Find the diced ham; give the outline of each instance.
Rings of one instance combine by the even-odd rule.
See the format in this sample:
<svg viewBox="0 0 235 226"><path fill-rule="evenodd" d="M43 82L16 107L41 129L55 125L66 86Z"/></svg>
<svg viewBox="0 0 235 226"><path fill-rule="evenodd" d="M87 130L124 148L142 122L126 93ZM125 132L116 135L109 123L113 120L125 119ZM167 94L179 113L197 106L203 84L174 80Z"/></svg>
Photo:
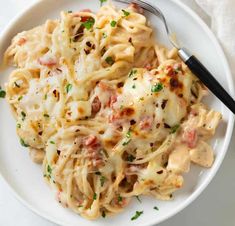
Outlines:
<svg viewBox="0 0 235 226"><path fill-rule="evenodd" d="M145 116L141 118L143 119L140 120L140 124L138 125L140 125L140 129L145 130L149 130L151 128L153 121L153 117L149 116Z"/></svg>
<svg viewBox="0 0 235 226"><path fill-rule="evenodd" d="M144 13L144 9L137 4L136 3L132 3L128 6L132 8L134 12L142 14Z"/></svg>
<svg viewBox="0 0 235 226"><path fill-rule="evenodd" d="M50 67L51 66L55 66L57 63L57 59L53 56L45 55L41 57L38 59L38 62L42 65Z"/></svg>
<svg viewBox="0 0 235 226"><path fill-rule="evenodd" d="M98 97L99 96L96 96L93 101L91 106L92 108L92 113L94 113L94 114L100 111L101 105L101 103Z"/></svg>
<svg viewBox="0 0 235 226"><path fill-rule="evenodd" d="M189 148L193 148L196 147L198 139L197 133L196 129L192 129L194 128L190 129L186 129L183 133L182 137L182 141L186 143L187 144Z"/></svg>

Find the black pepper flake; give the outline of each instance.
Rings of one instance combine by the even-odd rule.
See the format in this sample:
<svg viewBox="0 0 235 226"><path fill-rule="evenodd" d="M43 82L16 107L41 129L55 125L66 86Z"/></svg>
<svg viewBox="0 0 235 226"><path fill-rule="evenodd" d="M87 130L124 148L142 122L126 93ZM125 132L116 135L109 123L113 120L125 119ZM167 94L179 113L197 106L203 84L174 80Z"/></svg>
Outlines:
<svg viewBox="0 0 235 226"><path fill-rule="evenodd" d="M133 81L137 80L137 77L136 77L132 79L135 80Z"/></svg>
<svg viewBox="0 0 235 226"><path fill-rule="evenodd" d="M88 50L84 49L84 51L86 54L87 56L90 52L90 50Z"/></svg>
<svg viewBox="0 0 235 226"><path fill-rule="evenodd" d="M57 150L57 154L60 155L61 151L59 150Z"/></svg>
<svg viewBox="0 0 235 226"><path fill-rule="evenodd" d="M166 123L164 123L164 128L172 128Z"/></svg>
<svg viewBox="0 0 235 226"><path fill-rule="evenodd" d="M63 71L59 68L56 68L57 71L61 72Z"/></svg>
<svg viewBox="0 0 235 226"><path fill-rule="evenodd" d="M37 132L39 133L37 134L41 136L43 132L44 131L40 131L41 132Z"/></svg>
<svg viewBox="0 0 235 226"><path fill-rule="evenodd" d="M170 85L172 88L176 88L179 87L179 80L178 82L177 78L171 78L170 81Z"/></svg>
<svg viewBox="0 0 235 226"><path fill-rule="evenodd" d="M163 170L159 170L161 171L157 171L157 174L162 174L163 172Z"/></svg>
<svg viewBox="0 0 235 226"><path fill-rule="evenodd" d="M80 130L81 129L76 129L75 132L79 132Z"/></svg>
<svg viewBox="0 0 235 226"><path fill-rule="evenodd" d="M181 94L178 94L178 97L182 98L183 96L182 92Z"/></svg>
<svg viewBox="0 0 235 226"><path fill-rule="evenodd" d="M87 41L89 42L86 42L86 44L88 47L92 47L92 46L91 42Z"/></svg>
<svg viewBox="0 0 235 226"><path fill-rule="evenodd" d="M156 107L158 107L159 106L157 102Z"/></svg>
<svg viewBox="0 0 235 226"><path fill-rule="evenodd" d="M153 147L154 143L150 143L150 146Z"/></svg>
<svg viewBox="0 0 235 226"><path fill-rule="evenodd" d="M123 82L119 82L117 85L118 88L120 88L124 86L124 83Z"/></svg>
<svg viewBox="0 0 235 226"><path fill-rule="evenodd" d="M160 123L157 123L156 126L156 128L159 128L160 127Z"/></svg>
<svg viewBox="0 0 235 226"><path fill-rule="evenodd" d="M163 99L161 106L162 109L165 109L166 105L168 101L168 99Z"/></svg>
<svg viewBox="0 0 235 226"><path fill-rule="evenodd" d="M132 119L130 122L130 125L132 125L136 124L136 121Z"/></svg>

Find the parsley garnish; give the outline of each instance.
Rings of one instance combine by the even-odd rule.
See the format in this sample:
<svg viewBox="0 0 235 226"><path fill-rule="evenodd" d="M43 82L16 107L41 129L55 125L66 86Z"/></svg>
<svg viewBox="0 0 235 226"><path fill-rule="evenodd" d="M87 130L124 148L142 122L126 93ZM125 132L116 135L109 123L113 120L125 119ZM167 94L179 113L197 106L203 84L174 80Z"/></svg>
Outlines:
<svg viewBox="0 0 235 226"><path fill-rule="evenodd" d="M81 24L88 30L89 30L94 26L95 20L95 19L91 17L86 21Z"/></svg>
<svg viewBox="0 0 235 226"><path fill-rule="evenodd" d="M134 90L136 87L136 85L134 83L132 87Z"/></svg>
<svg viewBox="0 0 235 226"><path fill-rule="evenodd" d="M123 9L122 10L122 11L125 17L129 16L131 14L129 12Z"/></svg>
<svg viewBox="0 0 235 226"><path fill-rule="evenodd" d="M103 3L108 1L106 0L99 0L100 2L101 7Z"/></svg>
<svg viewBox="0 0 235 226"><path fill-rule="evenodd" d="M110 22L110 24L113 28L114 27L116 26L117 22L113 20Z"/></svg>
<svg viewBox="0 0 235 226"><path fill-rule="evenodd" d="M178 124L172 127L171 128L170 133L173 134L174 133L179 129L180 125Z"/></svg>
<svg viewBox="0 0 235 226"><path fill-rule="evenodd" d="M44 100L47 100L47 94L44 95Z"/></svg>
<svg viewBox="0 0 235 226"><path fill-rule="evenodd" d="M47 172L49 173L49 177L52 172L52 169L50 165L47 165Z"/></svg>
<svg viewBox="0 0 235 226"><path fill-rule="evenodd" d="M94 193L93 198L93 200L96 200L97 199L97 195L98 194Z"/></svg>
<svg viewBox="0 0 235 226"><path fill-rule="evenodd" d="M107 38L107 34L105 33L102 34L103 38Z"/></svg>
<svg viewBox="0 0 235 226"><path fill-rule="evenodd" d="M15 86L18 88L20 88L20 85L16 82L14 82Z"/></svg>
<svg viewBox="0 0 235 226"><path fill-rule="evenodd" d="M105 59L106 63L110 64L108 65L113 65L114 63L114 61L112 57L110 56Z"/></svg>
<svg viewBox="0 0 235 226"><path fill-rule="evenodd" d="M158 211L160 209L156 206L155 206L152 208Z"/></svg>
<svg viewBox="0 0 235 226"><path fill-rule="evenodd" d="M134 162L132 161L136 158L132 155L128 155L127 160L127 161L132 162Z"/></svg>
<svg viewBox="0 0 235 226"><path fill-rule="evenodd" d="M128 77L130 77L138 72L137 71L136 69L132 69L129 74Z"/></svg>
<svg viewBox="0 0 235 226"><path fill-rule="evenodd" d="M66 12L71 13L74 11L70 10Z"/></svg>
<svg viewBox="0 0 235 226"><path fill-rule="evenodd" d="M136 211L135 215L130 219L132 220L136 220L139 216L143 214L143 211Z"/></svg>
<svg viewBox="0 0 235 226"><path fill-rule="evenodd" d="M23 97L24 96L20 96L19 98L18 96L18 101L20 101Z"/></svg>
<svg viewBox="0 0 235 226"><path fill-rule="evenodd" d="M119 193L118 198L118 202L122 202L123 199L120 195Z"/></svg>
<svg viewBox="0 0 235 226"><path fill-rule="evenodd" d="M21 113L22 119L22 121L24 121L26 116L26 113L22 111Z"/></svg>
<svg viewBox="0 0 235 226"><path fill-rule="evenodd" d="M54 141L50 141L51 144L55 144L55 142Z"/></svg>
<svg viewBox="0 0 235 226"><path fill-rule="evenodd" d="M66 91L68 94L70 90L71 92L72 86L72 84L67 84L66 87Z"/></svg>
<svg viewBox="0 0 235 226"><path fill-rule="evenodd" d="M123 142L122 145L125 146L129 144L131 140L132 139L128 139L128 140Z"/></svg>
<svg viewBox="0 0 235 226"><path fill-rule="evenodd" d="M104 184L106 179L104 176L101 176L100 178L101 186L103 187Z"/></svg>
<svg viewBox="0 0 235 226"><path fill-rule="evenodd" d="M2 89L0 86L0 98L5 98L6 94L7 93L3 90Z"/></svg>
<svg viewBox="0 0 235 226"><path fill-rule="evenodd" d="M25 143L25 141L21 138L20 137L20 142L22 146L27 147L29 147L29 145Z"/></svg>
<svg viewBox="0 0 235 226"><path fill-rule="evenodd" d="M140 200L139 196L135 196L137 200L141 203L142 203L141 198Z"/></svg>
<svg viewBox="0 0 235 226"><path fill-rule="evenodd" d="M130 138L131 136L131 131L129 130L126 135L127 138Z"/></svg>
<svg viewBox="0 0 235 226"><path fill-rule="evenodd" d="M21 128L21 124L18 123L17 126L17 128Z"/></svg>
<svg viewBox="0 0 235 226"><path fill-rule="evenodd" d="M153 85L151 89L152 92L158 92L162 90L163 88L163 84L161 83L156 83L158 84Z"/></svg>

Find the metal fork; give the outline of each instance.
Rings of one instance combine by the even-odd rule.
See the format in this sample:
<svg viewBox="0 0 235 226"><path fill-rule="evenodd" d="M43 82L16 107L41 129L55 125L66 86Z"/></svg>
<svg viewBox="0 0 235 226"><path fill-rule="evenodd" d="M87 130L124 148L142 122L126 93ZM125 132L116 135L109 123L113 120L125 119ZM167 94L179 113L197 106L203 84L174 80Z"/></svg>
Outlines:
<svg viewBox="0 0 235 226"><path fill-rule="evenodd" d="M145 2L141 0L113 0L115 1L128 4L132 3L136 3L137 4L144 9L151 13L152 13L157 16L161 19L163 23L169 40L172 45L178 50L178 54L179 56L183 61L198 78L202 81L205 86L207 86L210 91L218 98L235 114L235 102L234 100L213 76L200 61L185 48L180 46L172 37L172 33L168 25L165 17L161 10L157 7L152 5L152 4Z"/></svg>

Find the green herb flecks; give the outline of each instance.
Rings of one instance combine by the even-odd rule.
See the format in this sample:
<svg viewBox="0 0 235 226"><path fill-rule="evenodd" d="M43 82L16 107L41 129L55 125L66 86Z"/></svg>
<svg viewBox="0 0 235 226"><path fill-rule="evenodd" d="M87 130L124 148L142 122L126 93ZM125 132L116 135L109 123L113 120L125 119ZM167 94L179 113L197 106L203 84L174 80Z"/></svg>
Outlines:
<svg viewBox="0 0 235 226"><path fill-rule="evenodd" d="M123 199L121 195L119 193L118 198L118 202L122 202Z"/></svg>
<svg viewBox="0 0 235 226"><path fill-rule="evenodd" d="M54 141L50 141L50 144L55 144L55 142Z"/></svg>
<svg viewBox="0 0 235 226"><path fill-rule="evenodd" d="M26 143L25 142L21 137L20 139L20 144L25 147L29 147L30 146Z"/></svg>
<svg viewBox="0 0 235 226"><path fill-rule="evenodd" d="M124 146L128 145L131 141L131 139L128 139L121 144Z"/></svg>
<svg viewBox="0 0 235 226"><path fill-rule="evenodd" d="M127 10L122 9L122 11L124 15L124 17L126 17L130 15L130 12L126 11Z"/></svg>
<svg viewBox="0 0 235 226"><path fill-rule="evenodd" d="M129 74L128 77L130 77L137 73L137 70L136 69L132 69Z"/></svg>
<svg viewBox="0 0 235 226"><path fill-rule="evenodd" d="M112 20L110 23L111 27L115 27L117 23L116 21Z"/></svg>
<svg viewBox="0 0 235 226"><path fill-rule="evenodd" d="M69 93L70 92L72 88L72 84L67 84L66 87L66 92Z"/></svg>
<svg viewBox="0 0 235 226"><path fill-rule="evenodd" d="M135 159L136 158L132 155L128 155L127 160L129 162L133 162Z"/></svg>
<svg viewBox="0 0 235 226"><path fill-rule="evenodd" d="M139 196L135 196L137 200L141 203L142 203L141 198L140 200Z"/></svg>
<svg viewBox="0 0 235 226"><path fill-rule="evenodd" d="M106 0L99 0L100 2L100 6L104 5L102 4L108 1Z"/></svg>
<svg viewBox="0 0 235 226"><path fill-rule="evenodd" d="M151 91L156 93L157 92L161 91L163 88L163 84L162 83L158 83L154 85L153 85L151 89Z"/></svg>
<svg viewBox="0 0 235 226"><path fill-rule="evenodd" d="M135 215L131 218L132 221L135 220L141 216L144 212L142 211L136 211Z"/></svg>
<svg viewBox="0 0 235 226"><path fill-rule="evenodd" d="M94 193L93 198L93 200L96 200L97 199L97 195L98 194Z"/></svg>
<svg viewBox="0 0 235 226"><path fill-rule="evenodd" d="M153 209L159 211L159 208L156 206L154 206Z"/></svg>
<svg viewBox="0 0 235 226"><path fill-rule="evenodd" d="M18 97L18 101L22 100L23 96L19 96L21 97Z"/></svg>
<svg viewBox="0 0 235 226"><path fill-rule="evenodd" d="M114 61L112 57L110 56L105 59L105 60L107 64L112 65L114 64Z"/></svg>
<svg viewBox="0 0 235 226"><path fill-rule="evenodd" d="M180 125L178 124L176 125L172 127L171 126L170 133L173 134L174 133L179 129Z"/></svg>
<svg viewBox="0 0 235 226"><path fill-rule="evenodd" d="M135 89L136 87L135 83L134 85L133 83L132 88Z"/></svg>
<svg viewBox="0 0 235 226"><path fill-rule="evenodd" d="M95 19L91 17L89 18L84 22L81 24L88 30L89 30L93 27L95 23Z"/></svg>
<svg viewBox="0 0 235 226"><path fill-rule="evenodd" d="M105 211L102 211L102 217L105 218L106 216L106 215Z"/></svg>
<svg viewBox="0 0 235 226"><path fill-rule="evenodd" d="M5 98L6 94L6 93L0 86L0 98Z"/></svg>
<svg viewBox="0 0 235 226"><path fill-rule="evenodd" d="M107 179L103 176L101 176L100 179L101 186L102 188L104 184L106 180Z"/></svg>
<svg viewBox="0 0 235 226"><path fill-rule="evenodd" d="M24 121L26 117L26 113L22 111L21 113L22 119L22 121Z"/></svg>

